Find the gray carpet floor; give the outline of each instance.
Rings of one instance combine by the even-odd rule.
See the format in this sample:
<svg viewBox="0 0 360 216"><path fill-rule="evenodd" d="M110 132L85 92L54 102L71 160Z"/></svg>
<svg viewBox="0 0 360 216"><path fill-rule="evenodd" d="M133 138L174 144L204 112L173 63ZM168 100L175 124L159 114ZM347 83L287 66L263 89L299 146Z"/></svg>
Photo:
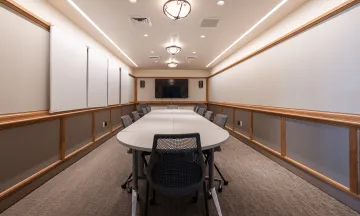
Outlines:
<svg viewBox="0 0 360 216"><path fill-rule="evenodd" d="M246 215L273 215L300 216L304 215L321 216L359 215L354 211L279 165L231 136L221 152L216 154L216 161L224 173L229 179L230 183L219 196L222 209L224 216ZM126 153L126 148L118 144L114 137L102 145L37 189L20 201L1 214L1 216L120 216L131 215L131 198L129 194L121 189L120 185L130 172L131 156ZM149 215L160 216L170 215L174 216L179 215L195 216L204 215L204 202L201 194L197 203L191 203L191 197L176 199L158 196L156 205L150 206ZM141 184L139 212L143 212L144 200L144 184ZM210 215L216 215L215 209L212 200L210 200Z"/></svg>

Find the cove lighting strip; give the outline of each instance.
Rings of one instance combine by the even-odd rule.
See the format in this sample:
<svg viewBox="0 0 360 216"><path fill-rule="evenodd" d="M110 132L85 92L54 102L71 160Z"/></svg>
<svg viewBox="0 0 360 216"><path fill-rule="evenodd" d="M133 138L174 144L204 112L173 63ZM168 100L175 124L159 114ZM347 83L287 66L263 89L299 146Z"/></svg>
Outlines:
<svg viewBox="0 0 360 216"><path fill-rule="evenodd" d="M205 67L208 67L223 55L230 49L235 45L241 40L245 37L257 27L264 21L269 17L275 12L289 0L282 0L281 2L268 13L260 20L253 26L242 35L228 47L213 60Z"/></svg>
<svg viewBox="0 0 360 216"><path fill-rule="evenodd" d="M67 0L67 2L81 14L88 22L104 36L110 43L126 57L135 67L139 67L138 66L123 50L107 35L84 13L73 1L74 0Z"/></svg>

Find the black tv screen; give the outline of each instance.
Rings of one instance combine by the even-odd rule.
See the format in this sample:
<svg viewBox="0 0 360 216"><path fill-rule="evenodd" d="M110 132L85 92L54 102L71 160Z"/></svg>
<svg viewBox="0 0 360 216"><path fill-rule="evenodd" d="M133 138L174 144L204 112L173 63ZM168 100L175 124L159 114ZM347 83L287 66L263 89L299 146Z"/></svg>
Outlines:
<svg viewBox="0 0 360 216"><path fill-rule="evenodd" d="M155 98L188 98L188 79L155 79Z"/></svg>

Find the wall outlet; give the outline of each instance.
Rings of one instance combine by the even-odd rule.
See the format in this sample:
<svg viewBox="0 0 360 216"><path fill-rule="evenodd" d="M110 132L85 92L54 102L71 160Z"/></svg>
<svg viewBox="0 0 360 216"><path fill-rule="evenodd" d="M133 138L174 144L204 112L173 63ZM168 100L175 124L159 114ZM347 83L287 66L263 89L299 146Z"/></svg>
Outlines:
<svg viewBox="0 0 360 216"><path fill-rule="evenodd" d="M237 121L237 125L242 127L243 126L242 121Z"/></svg>
<svg viewBox="0 0 360 216"><path fill-rule="evenodd" d="M106 121L102 123L102 126L105 127L107 126L107 121Z"/></svg>

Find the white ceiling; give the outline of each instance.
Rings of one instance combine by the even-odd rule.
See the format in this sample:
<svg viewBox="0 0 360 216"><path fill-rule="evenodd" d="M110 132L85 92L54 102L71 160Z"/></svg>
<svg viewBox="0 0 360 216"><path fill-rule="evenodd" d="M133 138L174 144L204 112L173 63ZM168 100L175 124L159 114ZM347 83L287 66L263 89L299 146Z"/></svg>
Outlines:
<svg viewBox="0 0 360 216"><path fill-rule="evenodd" d="M183 50L174 57L180 63L176 69L210 69L205 67L212 60L276 6L282 0L225 0L225 5L219 7L216 0L189 0L193 9L187 18L175 21L170 20L162 11L163 5L167 0L138 0L134 5L127 0L73 0L139 67L138 69L168 69L166 64L171 56L166 52L165 47L173 44L181 46ZM223 57L210 66L210 68L214 66L226 57L257 36L308 0L290 0L274 14L234 47L227 52ZM50 0L51 3L74 22L83 28L99 41L119 56L131 66L134 66L100 34L64 0ZM153 27L134 27L128 18L134 16L150 18ZM220 19L216 28L201 28L200 24L203 18L216 18ZM160 62L156 63L148 58L152 55L161 56ZM184 60L188 56L195 56L196 60L189 62ZM204 34L206 38L199 38ZM148 33L148 37L143 36Z"/></svg>

